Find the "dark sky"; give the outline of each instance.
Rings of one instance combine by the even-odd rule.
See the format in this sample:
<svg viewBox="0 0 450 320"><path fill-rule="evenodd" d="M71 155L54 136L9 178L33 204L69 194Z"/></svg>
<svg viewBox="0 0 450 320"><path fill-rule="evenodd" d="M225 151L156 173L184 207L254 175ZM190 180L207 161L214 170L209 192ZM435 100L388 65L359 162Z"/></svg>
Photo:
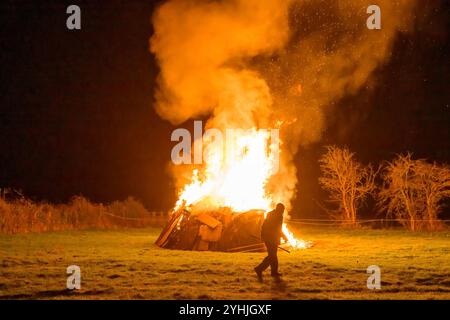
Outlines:
<svg viewBox="0 0 450 320"><path fill-rule="evenodd" d="M66 30L66 7L73 2L51 1L2 1L0 5L0 64L0 187L18 188L33 199L57 202L66 201L73 195L82 194L95 201L104 202L133 196L141 200L150 210L170 209L175 199L175 189L165 166L170 160L172 126L158 117L153 110L153 92L157 67L148 49L148 40L151 35L150 17L156 1L76 1L82 10L82 31ZM301 150L297 157L299 172L299 195L294 207L299 216L320 215L316 202L324 199L317 182L318 170L317 159L326 144L348 145L363 162L377 162L391 159L397 152L412 151L416 156L450 163L450 123L449 6L443 2L410 35L400 35L395 44L391 60L376 71L371 90L363 90L354 96L343 99L330 119L328 129L320 143Z"/></svg>

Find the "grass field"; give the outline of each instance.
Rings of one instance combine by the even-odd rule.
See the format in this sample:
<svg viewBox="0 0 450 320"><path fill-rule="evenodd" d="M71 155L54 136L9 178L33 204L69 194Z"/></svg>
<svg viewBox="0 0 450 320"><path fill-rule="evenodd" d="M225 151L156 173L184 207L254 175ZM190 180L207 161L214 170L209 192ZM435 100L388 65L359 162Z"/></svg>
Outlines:
<svg viewBox="0 0 450 320"><path fill-rule="evenodd" d="M0 299L265 299L450 299L450 233L413 233L401 231L371 230L350 231L331 228L297 230L296 234L304 239L314 241L315 245L311 249L295 251L290 254L279 251L280 271L284 273L283 281L277 282L267 274L262 283L258 282L252 269L263 257L264 253L239 253L191 252L161 249L152 244L159 234L159 228L116 231L78 231L32 234L0 235ZM66 268L70 265L78 265L81 269L81 290L66 291ZM367 277L366 268L374 264L381 268L382 290L369 290L366 286Z"/></svg>

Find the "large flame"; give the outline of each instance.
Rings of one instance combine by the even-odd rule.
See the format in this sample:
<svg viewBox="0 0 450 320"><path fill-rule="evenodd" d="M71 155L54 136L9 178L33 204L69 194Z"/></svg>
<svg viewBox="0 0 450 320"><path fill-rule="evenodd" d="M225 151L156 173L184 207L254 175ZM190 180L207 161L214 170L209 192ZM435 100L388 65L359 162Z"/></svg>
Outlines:
<svg viewBox="0 0 450 320"><path fill-rule="evenodd" d="M227 135L225 150L222 150L222 144L209 143L204 154L204 166L200 173L199 169L193 169L191 182L182 189L175 207L176 211L182 206L188 207L193 206L205 208L210 208L226 207L231 208L233 212L242 212L255 209L270 211L273 201L267 191L266 186L269 179L275 172L278 148L273 148L268 131L253 129L244 131L240 130L231 135ZM283 230L293 248L306 248L308 243L297 239L283 223Z"/></svg>
<svg viewBox="0 0 450 320"><path fill-rule="evenodd" d="M225 149L229 151L225 155L220 144L209 144L204 156L205 167L201 176L198 169L193 170L192 182L183 189L177 202L176 209L183 204L187 206L194 204L209 207L228 207L237 213L253 209L269 210L271 201L266 193L265 188L267 182L272 173L273 165L273 156L268 147L269 135L266 131L253 129L232 135L228 135Z"/></svg>

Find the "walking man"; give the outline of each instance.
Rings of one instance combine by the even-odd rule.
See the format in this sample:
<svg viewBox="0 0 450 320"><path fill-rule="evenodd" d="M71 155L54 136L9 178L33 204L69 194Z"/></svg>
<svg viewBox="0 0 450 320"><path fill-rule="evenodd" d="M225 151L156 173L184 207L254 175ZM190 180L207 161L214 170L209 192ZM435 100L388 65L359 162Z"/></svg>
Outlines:
<svg viewBox="0 0 450 320"><path fill-rule="evenodd" d="M264 242L267 249L268 254L260 264L256 267L254 269L257 275L260 280L262 279L262 272L270 266L271 270L271 275L274 277L280 277L281 275L278 271L278 265L277 250L280 243L280 237L287 241L287 236L282 232L283 214L285 209L284 204L278 203L275 209L267 214L266 218L262 224L261 237Z"/></svg>

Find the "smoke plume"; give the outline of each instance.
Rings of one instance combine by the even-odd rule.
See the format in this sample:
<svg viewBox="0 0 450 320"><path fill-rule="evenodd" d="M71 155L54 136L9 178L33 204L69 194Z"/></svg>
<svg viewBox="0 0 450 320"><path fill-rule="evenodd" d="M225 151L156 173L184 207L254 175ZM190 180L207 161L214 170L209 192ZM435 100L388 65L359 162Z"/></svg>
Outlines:
<svg viewBox="0 0 450 320"><path fill-rule="evenodd" d="M389 0L375 1L381 8L382 30L368 30L366 24L367 14L366 9L374 1L356 0L340 1L272 0L170 0L161 5L153 15L154 34L150 41L150 51L155 54L160 67L156 100L156 110L161 117L175 124L200 117L209 117L207 126L221 129L232 128L273 128L282 123L280 133L283 142L279 173L271 179L268 188L275 201L290 202L295 194L296 169L292 159L300 147L318 141L326 126L326 119L339 99L364 89L375 69L389 59L392 46L398 32L407 32L413 23L415 0Z"/></svg>

